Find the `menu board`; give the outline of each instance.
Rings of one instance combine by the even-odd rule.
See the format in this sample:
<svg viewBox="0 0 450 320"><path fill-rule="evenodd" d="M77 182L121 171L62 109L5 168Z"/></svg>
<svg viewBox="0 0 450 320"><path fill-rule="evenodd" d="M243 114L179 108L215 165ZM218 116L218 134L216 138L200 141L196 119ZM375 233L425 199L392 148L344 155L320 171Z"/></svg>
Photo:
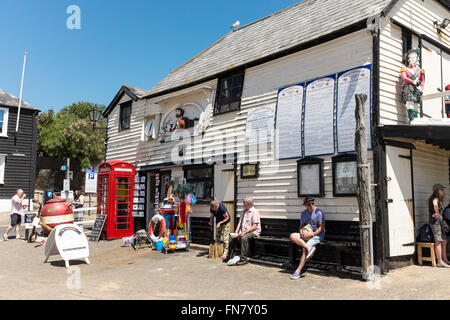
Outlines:
<svg viewBox="0 0 450 320"><path fill-rule="evenodd" d="M272 138L274 126L274 113L275 105L268 105L249 111L247 116L246 131L246 144L254 144L267 143L272 141Z"/></svg>
<svg viewBox="0 0 450 320"><path fill-rule="evenodd" d="M332 154L334 153L334 107L335 85L335 76L331 76L313 81L307 84L306 88L305 103L304 134L305 156L314 156Z"/></svg>
<svg viewBox="0 0 450 320"><path fill-rule="evenodd" d="M355 137L356 122L355 117L355 106L356 108L355 94L366 94L368 97L365 107L365 114L367 129L367 140L369 148L371 148L371 91L371 68L370 65L339 73L338 77L337 116L337 130L338 152L341 153L351 152L355 151L354 141Z"/></svg>
<svg viewBox="0 0 450 320"><path fill-rule="evenodd" d="M303 90L304 89L303 85L295 85L279 90L278 96L276 116L276 151L277 159L285 159L301 157L302 155L302 122Z"/></svg>

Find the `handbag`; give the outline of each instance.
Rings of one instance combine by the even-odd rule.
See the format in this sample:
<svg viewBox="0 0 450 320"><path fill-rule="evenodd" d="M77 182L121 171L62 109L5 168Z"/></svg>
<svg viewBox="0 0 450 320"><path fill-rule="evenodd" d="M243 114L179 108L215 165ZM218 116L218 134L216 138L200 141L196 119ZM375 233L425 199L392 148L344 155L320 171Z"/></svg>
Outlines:
<svg viewBox="0 0 450 320"><path fill-rule="evenodd" d="M450 227L446 221L444 220L442 216L440 216L440 221L441 227L443 234L448 235L450 232Z"/></svg>
<svg viewBox="0 0 450 320"><path fill-rule="evenodd" d="M190 204L193 205L197 203L197 199L193 193L191 193L189 194L190 198Z"/></svg>

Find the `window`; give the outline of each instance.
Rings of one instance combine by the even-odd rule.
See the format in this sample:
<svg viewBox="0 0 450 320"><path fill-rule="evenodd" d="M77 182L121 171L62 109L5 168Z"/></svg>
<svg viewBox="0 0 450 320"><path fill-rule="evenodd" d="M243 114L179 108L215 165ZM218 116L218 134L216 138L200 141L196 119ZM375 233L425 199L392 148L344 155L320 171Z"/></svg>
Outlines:
<svg viewBox="0 0 450 320"><path fill-rule="evenodd" d="M120 109L119 126L119 131L130 129L131 117L131 109L132 105L131 101L120 105Z"/></svg>
<svg viewBox="0 0 450 320"><path fill-rule="evenodd" d="M403 56L402 58L403 64L406 64L406 55L408 51L412 49L412 32L406 29L402 29L402 48Z"/></svg>
<svg viewBox="0 0 450 320"><path fill-rule="evenodd" d="M216 102L215 115L240 110L241 100L244 78L244 73L241 73L228 77L223 78L219 80Z"/></svg>
<svg viewBox="0 0 450 320"><path fill-rule="evenodd" d="M259 167L258 164L242 164L241 167L241 179L244 179L257 178L258 176Z"/></svg>
<svg viewBox="0 0 450 320"><path fill-rule="evenodd" d="M333 192L334 196L356 196L357 192L357 168L356 155L353 154L349 155L344 155L338 156L333 158Z"/></svg>
<svg viewBox="0 0 450 320"><path fill-rule="evenodd" d="M169 193L168 195L169 188L171 184L171 171L167 171L165 172L161 172L160 175L160 185L161 185L159 197L160 201L161 201L171 195Z"/></svg>
<svg viewBox="0 0 450 320"><path fill-rule="evenodd" d="M185 168L184 176L186 179L186 183L190 185L192 192L195 196L199 202L205 203L211 201L211 198L213 186L213 167L208 167L201 165L203 166L198 166Z"/></svg>
<svg viewBox="0 0 450 320"><path fill-rule="evenodd" d="M297 162L298 170L297 168L298 194L299 197L311 196L318 197L324 197L323 172L323 159L313 158L304 158Z"/></svg>
<svg viewBox="0 0 450 320"><path fill-rule="evenodd" d="M5 167L6 165L6 155L0 155L0 184L4 184Z"/></svg>
<svg viewBox="0 0 450 320"><path fill-rule="evenodd" d="M9 109L7 108L0 108L0 136L7 136L8 122Z"/></svg>

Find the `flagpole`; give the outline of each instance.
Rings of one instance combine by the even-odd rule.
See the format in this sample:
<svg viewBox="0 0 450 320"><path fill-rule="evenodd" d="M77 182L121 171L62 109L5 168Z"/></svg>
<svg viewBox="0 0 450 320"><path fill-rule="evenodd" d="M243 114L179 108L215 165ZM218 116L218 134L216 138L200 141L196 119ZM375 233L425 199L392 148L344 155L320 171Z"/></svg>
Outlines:
<svg viewBox="0 0 450 320"><path fill-rule="evenodd" d="M19 101L17 118L16 125L15 133L17 134L19 125L20 114L22 102L22 96L23 88L24 76L26 64L27 57L28 53L26 52L24 52L24 58L22 74L21 82L20 93Z"/></svg>

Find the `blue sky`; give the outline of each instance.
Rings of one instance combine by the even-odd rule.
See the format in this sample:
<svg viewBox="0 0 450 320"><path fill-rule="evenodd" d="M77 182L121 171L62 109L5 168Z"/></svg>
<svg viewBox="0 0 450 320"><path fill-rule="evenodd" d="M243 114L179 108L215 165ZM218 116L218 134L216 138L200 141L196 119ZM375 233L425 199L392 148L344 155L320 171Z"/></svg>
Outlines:
<svg viewBox="0 0 450 320"><path fill-rule="evenodd" d="M170 2L146 0L111 1L89 0L1 0L0 9L0 88L18 97L24 50L29 52L23 94L24 100L45 111L51 108L57 110L76 101L87 101L108 105L123 83L149 90L173 69L185 62L230 31L229 27L238 19L244 25L294 4L300 0L239 0L215 1L197 0L187 1L175 0ZM74 4L81 8L81 30L68 30L65 22L69 16L66 12L67 7Z"/></svg>

